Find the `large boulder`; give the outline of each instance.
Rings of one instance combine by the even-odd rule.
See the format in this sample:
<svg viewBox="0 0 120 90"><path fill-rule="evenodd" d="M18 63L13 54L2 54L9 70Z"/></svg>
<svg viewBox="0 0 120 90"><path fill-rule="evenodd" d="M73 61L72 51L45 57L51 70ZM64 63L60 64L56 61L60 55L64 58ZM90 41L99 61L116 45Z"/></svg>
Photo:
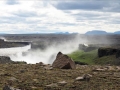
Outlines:
<svg viewBox="0 0 120 90"><path fill-rule="evenodd" d="M75 69L75 63L71 58L66 55L65 55L60 52L57 54L57 55L55 60L52 65L54 68L67 69Z"/></svg>

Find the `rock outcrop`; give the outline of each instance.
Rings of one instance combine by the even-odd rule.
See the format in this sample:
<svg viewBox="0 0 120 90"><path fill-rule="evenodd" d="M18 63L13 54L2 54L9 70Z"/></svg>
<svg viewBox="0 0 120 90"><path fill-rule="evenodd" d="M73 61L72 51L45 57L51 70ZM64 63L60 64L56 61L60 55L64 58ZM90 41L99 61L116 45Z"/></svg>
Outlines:
<svg viewBox="0 0 120 90"><path fill-rule="evenodd" d="M13 63L13 61L9 58L11 57L4 56L0 56L0 64Z"/></svg>
<svg viewBox="0 0 120 90"><path fill-rule="evenodd" d="M119 58L120 56L120 49L118 49L116 54L116 58Z"/></svg>
<svg viewBox="0 0 120 90"><path fill-rule="evenodd" d="M66 69L75 69L75 63L71 58L66 55L65 55L60 52L57 54L57 55L55 60L52 65L54 69L55 68Z"/></svg>
<svg viewBox="0 0 120 90"><path fill-rule="evenodd" d="M11 42L5 41L2 39L0 39L0 48L6 48L17 47L21 47L27 45L31 44L29 43L31 42Z"/></svg>
<svg viewBox="0 0 120 90"><path fill-rule="evenodd" d="M118 49L114 48L102 48L104 47L98 49L98 57L108 56L109 55L113 55L117 53Z"/></svg>
<svg viewBox="0 0 120 90"><path fill-rule="evenodd" d="M94 50L99 48L97 46L89 45L89 46L86 44L79 44L79 50L84 50L82 51L88 52Z"/></svg>

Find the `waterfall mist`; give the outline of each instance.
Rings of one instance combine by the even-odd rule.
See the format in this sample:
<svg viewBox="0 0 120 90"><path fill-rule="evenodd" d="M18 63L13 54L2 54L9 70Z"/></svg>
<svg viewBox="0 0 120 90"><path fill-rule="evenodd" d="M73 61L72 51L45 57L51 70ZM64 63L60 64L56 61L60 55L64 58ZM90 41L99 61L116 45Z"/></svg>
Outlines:
<svg viewBox="0 0 120 90"><path fill-rule="evenodd" d="M7 37L7 39L3 37L0 38L6 40L4 41L9 41L13 40L14 41L21 41L22 39L22 42L28 40L26 41L31 41L31 44L27 46L21 47L17 47L9 49L6 50L6 53L1 52L3 51L2 48L0 52L1 56L3 54L9 56L10 56L11 60L16 61L27 61L25 62L33 64L37 63L42 62L46 64L52 64L52 63L55 59L57 54L59 51L65 54L68 54L76 50L78 50L79 44L83 44L84 43L85 45L90 44L96 44L107 43L107 44L111 43L111 42L108 37L104 36L105 37L101 36L89 36L76 34L72 35L53 35L49 34L51 35L24 35L18 36L16 35ZM8 40L9 38L12 40ZM37 49L36 47L37 45Z"/></svg>

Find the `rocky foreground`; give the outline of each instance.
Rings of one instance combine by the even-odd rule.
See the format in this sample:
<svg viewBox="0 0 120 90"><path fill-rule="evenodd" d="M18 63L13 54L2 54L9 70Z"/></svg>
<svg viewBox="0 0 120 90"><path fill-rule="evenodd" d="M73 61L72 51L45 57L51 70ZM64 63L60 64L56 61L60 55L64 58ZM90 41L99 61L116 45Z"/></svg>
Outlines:
<svg viewBox="0 0 120 90"><path fill-rule="evenodd" d="M52 68L52 66L51 65L47 65L40 63L36 64L0 64L0 90L15 90L14 87L17 90L120 90L120 86L119 88L120 82L120 66L112 66L106 65L108 66L89 65L76 65L76 69L60 69ZM10 88L12 89L4 89L6 88Z"/></svg>
<svg viewBox="0 0 120 90"><path fill-rule="evenodd" d="M59 52L55 60L52 65L47 64L47 65L42 63L42 62L35 64L22 64L13 63L15 64L10 63L4 64L0 64L0 90L120 90L120 86L119 88L120 82L120 66L116 66L106 65L103 66L99 65L82 65L76 64L72 61L73 60L66 55L65 55L60 52Z"/></svg>
<svg viewBox="0 0 120 90"><path fill-rule="evenodd" d="M110 65L83 65L75 64L72 59L65 55L60 52L59 52L55 60L52 65L48 64L43 64L42 62L35 64L16 63L1 63L0 66L0 90L120 90L120 66Z"/></svg>

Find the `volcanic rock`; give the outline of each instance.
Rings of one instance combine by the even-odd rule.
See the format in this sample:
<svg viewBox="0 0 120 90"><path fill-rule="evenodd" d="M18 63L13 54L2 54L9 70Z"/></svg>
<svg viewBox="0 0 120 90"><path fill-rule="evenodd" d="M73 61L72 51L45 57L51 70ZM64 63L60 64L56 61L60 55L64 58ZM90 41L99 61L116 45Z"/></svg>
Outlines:
<svg viewBox="0 0 120 90"><path fill-rule="evenodd" d="M54 68L67 69L75 69L76 67L75 68L75 63L71 58L66 55L65 55L60 52L57 54L57 56L55 60L52 65Z"/></svg>
<svg viewBox="0 0 120 90"><path fill-rule="evenodd" d="M23 46L28 45L31 43L29 42L11 42L5 41L2 39L0 39L0 48L8 48L15 47L19 47Z"/></svg>
<svg viewBox="0 0 120 90"><path fill-rule="evenodd" d="M13 61L9 58L11 57L4 56L0 56L0 64L12 63Z"/></svg>
<svg viewBox="0 0 120 90"><path fill-rule="evenodd" d="M115 53L119 50L115 48L102 48L104 47L98 49L98 56L101 57L111 55L117 54Z"/></svg>
<svg viewBox="0 0 120 90"><path fill-rule="evenodd" d="M120 49L118 49L116 54L116 58L119 58L120 56Z"/></svg>

